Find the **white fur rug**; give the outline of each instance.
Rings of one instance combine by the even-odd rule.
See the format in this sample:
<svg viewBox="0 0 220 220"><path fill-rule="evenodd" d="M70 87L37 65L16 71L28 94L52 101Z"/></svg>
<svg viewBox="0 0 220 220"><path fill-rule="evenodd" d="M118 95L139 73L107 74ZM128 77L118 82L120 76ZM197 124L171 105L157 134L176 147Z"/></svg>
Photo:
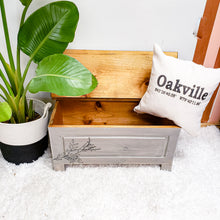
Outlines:
<svg viewBox="0 0 220 220"><path fill-rule="evenodd" d="M24 164L17 166L6 162L0 153L0 219L13 220L39 220L43 219L60 220L135 220L220 220L220 132L215 126L202 129L199 137L192 137L182 131L179 139L173 166L173 172L161 171L158 166L152 167L114 168L116 167L78 168L69 168L64 172L56 172L52 170L50 151L48 150L44 156L37 161L31 164Z"/></svg>

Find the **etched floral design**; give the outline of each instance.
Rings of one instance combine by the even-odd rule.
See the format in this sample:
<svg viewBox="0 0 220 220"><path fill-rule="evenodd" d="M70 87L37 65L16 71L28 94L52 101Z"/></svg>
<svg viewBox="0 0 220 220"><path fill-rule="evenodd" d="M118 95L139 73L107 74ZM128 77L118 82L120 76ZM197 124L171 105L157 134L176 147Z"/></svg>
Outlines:
<svg viewBox="0 0 220 220"><path fill-rule="evenodd" d="M93 144L92 145L91 141L89 137L88 140L82 145L81 146L78 142L77 144L73 138L69 144L69 147L64 153L58 154L56 158L52 159L55 160L60 160L65 159L69 161L71 163L83 163L82 159L80 158L80 154L81 152L85 152L90 151L90 152L100 150L100 148L99 148Z"/></svg>

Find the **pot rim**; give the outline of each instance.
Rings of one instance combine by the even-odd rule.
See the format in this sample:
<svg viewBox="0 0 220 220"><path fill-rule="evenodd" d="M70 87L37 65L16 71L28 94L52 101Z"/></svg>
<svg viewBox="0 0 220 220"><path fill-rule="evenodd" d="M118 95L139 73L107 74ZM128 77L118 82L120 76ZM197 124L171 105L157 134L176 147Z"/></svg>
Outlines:
<svg viewBox="0 0 220 220"><path fill-rule="evenodd" d="M34 108L36 112L40 113L41 117L40 118L33 121L22 123L15 124L9 123L0 123L0 142L1 142L8 145L14 145L18 146L24 145L28 145L36 142L43 138L47 133L48 126L49 108L50 108L52 104L51 103L47 103L47 104L42 101L37 99L33 99L36 108Z"/></svg>
<svg viewBox="0 0 220 220"><path fill-rule="evenodd" d="M20 123L16 123L12 124L13 123L8 123L0 122L0 125L9 126L23 126L25 124L33 124L37 123L41 120L45 120L43 119L47 116L48 112L48 109L53 105L50 102L46 103L38 99L34 98L25 98L28 100L34 100L32 101L37 102L41 104L42 104L42 107L44 104L44 111L42 115L39 116L41 117L37 119L32 121Z"/></svg>

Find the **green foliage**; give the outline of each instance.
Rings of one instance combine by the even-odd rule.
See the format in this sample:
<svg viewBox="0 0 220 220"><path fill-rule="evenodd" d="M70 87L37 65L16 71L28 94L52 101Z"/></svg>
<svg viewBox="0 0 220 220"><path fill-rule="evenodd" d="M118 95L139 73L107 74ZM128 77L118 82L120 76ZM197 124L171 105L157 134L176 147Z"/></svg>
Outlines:
<svg viewBox="0 0 220 220"><path fill-rule="evenodd" d="M44 58L50 55L58 53L63 53L67 46L69 42L73 41L79 17L78 9L73 3L69 2L56 2L45 6L34 12L25 22L22 26L19 32L18 37L18 44L22 51L26 54L33 58L35 62L38 62Z"/></svg>
<svg viewBox="0 0 220 220"><path fill-rule="evenodd" d="M90 93L96 86L98 82L92 82L92 75L89 70L85 68L82 64L75 59L66 55L60 54L56 54L47 57L42 60L39 64L36 70L36 76L32 80L29 86L29 92L36 93L40 91L51 92L63 96L78 96Z"/></svg>
<svg viewBox="0 0 220 220"><path fill-rule="evenodd" d="M0 121L6 121L10 119L12 115L12 111L11 108L7 102L4 102L0 103L0 110L1 114L0 115Z"/></svg>
<svg viewBox="0 0 220 220"><path fill-rule="evenodd" d="M27 105L26 94L28 90L33 93L41 91L50 92L64 96L80 96L91 92L97 85L97 80L84 66L75 59L62 54L70 42L74 39L75 33L79 18L79 13L75 4L68 1L60 1L54 2L42 7L34 12L25 20L26 14L32 0L20 0L24 7L20 22L20 26L17 43L17 67L11 52L11 46L9 38L6 16L5 13L4 0L0 0L0 4L1 14L7 49L9 62L7 62L0 52L0 61L4 69L0 71L0 77L5 85L0 85L0 89L4 95L0 95L4 102L0 103L0 122L9 120L13 123L21 123L30 120L33 115L32 105ZM37 63L36 76L28 82L26 87L24 86L26 77L30 66L33 61ZM20 50L30 57L22 74L20 64Z"/></svg>
<svg viewBox="0 0 220 220"><path fill-rule="evenodd" d="M29 5L32 1L33 0L20 0L21 3L25 6Z"/></svg>

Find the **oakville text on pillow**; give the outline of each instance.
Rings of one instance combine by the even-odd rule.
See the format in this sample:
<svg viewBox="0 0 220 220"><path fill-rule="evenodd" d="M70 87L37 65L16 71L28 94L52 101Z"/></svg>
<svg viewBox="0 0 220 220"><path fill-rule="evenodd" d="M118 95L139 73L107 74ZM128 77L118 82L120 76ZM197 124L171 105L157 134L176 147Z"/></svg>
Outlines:
<svg viewBox="0 0 220 220"><path fill-rule="evenodd" d="M162 94L169 96L173 98L176 98L179 93L179 99L190 104L196 105L200 105L202 103L197 100L204 100L207 98L208 94L209 93L205 92L205 88L200 86L195 85L191 86L181 84L180 79L176 79L176 81L174 82L170 80L168 81L167 77L164 75L159 75L157 81L157 85L161 88L162 88L166 89L164 90L157 88L155 88L155 91ZM189 99L188 97L192 98L193 99ZM188 96L187 98L183 96Z"/></svg>

